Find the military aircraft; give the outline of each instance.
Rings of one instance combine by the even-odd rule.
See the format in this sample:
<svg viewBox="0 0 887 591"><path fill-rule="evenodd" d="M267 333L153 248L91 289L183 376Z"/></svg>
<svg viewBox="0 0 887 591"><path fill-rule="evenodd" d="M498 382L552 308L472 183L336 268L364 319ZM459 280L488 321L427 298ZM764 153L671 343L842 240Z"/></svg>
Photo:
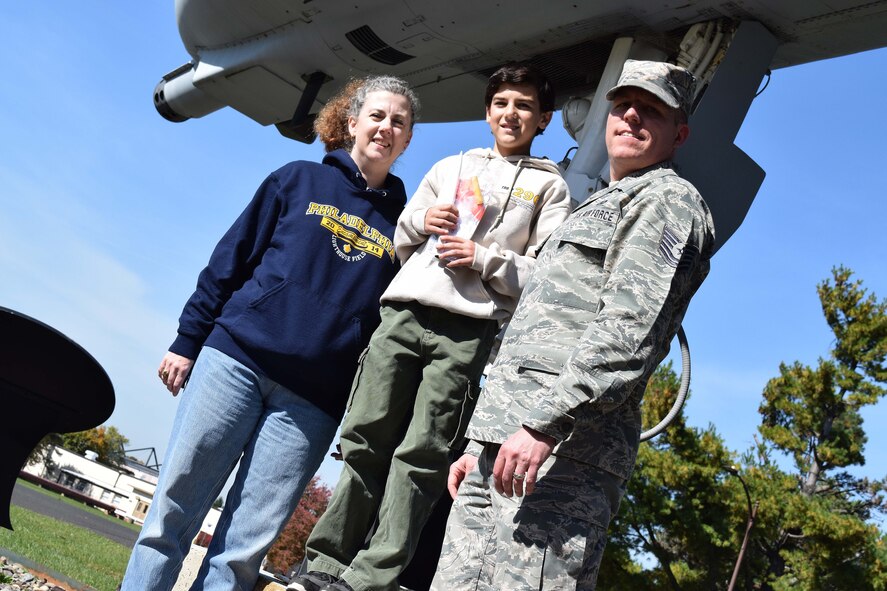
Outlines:
<svg viewBox="0 0 887 591"><path fill-rule="evenodd" d="M887 0L685 0L681 2L628 0L616 3L597 0L513 0L505 1L355 0L348 2L309 0L175 0L180 35L192 60L164 76L153 92L156 109L167 119L179 122L229 106L263 125L275 125L284 136L306 142L313 141L312 123L315 112L350 78L384 72L402 77L415 88L423 104L423 121L438 122L482 119L473 97L480 96L490 73L508 60L525 60L536 64L551 77L558 92L557 105L578 147L565 173L573 195L581 198L608 176L603 134L607 102L601 91L614 85L625 59L660 59L686 66L701 80L691 121L694 133L677 158L683 174L699 188L713 211L719 248L740 224L764 178L764 170L732 144L750 105L771 70L887 45Z"/></svg>
<svg viewBox="0 0 887 591"><path fill-rule="evenodd" d="M321 105L351 78L384 72L402 77L416 90L423 104L423 122L448 122L483 118L473 98L482 95L489 74L511 60L530 61L542 69L553 81L565 126L578 145L572 159L562 162L573 197L579 201L609 179L603 135L608 104L603 92L614 85L626 59L659 59L685 66L700 80L691 120L693 133L675 158L683 173L703 193L715 219L717 250L740 226L766 173L733 143L755 95L774 69L887 46L887 0L685 0L681 2L627 0L617 3L594 0L515 0L503 1L355 0L351 2L262 0L175 0L180 35L192 60L162 77L154 91L154 105L164 118L176 122L204 116L228 105L263 125L273 125L286 137L305 142L313 142L312 122ZM680 408L689 380L689 352L682 332L678 334L683 360L682 390L673 412ZM646 440L662 430L671 415L642 436Z"/></svg>
<svg viewBox="0 0 887 591"><path fill-rule="evenodd" d="M608 104L604 92L615 84L626 58L666 60L689 68L700 82L691 119L693 134L677 155L683 174L697 186L714 213L718 249L740 226L764 178L764 170L732 143L755 97L776 69L887 46L887 0L629 0L606 2L599 0L447 0L354 0L347 2L312 0L176 0L178 27L190 61L163 76L154 91L154 104L161 115L174 123L204 116L228 106L296 141L311 142L313 117L323 104L351 78L372 74L394 74L408 81L422 100L424 123L482 119L475 97L482 96L488 76L503 63L516 60L533 62L553 80L565 126L577 145L571 160L563 162L572 194L579 201L609 179L603 135ZM668 417L642 437L649 438L660 432L679 408L690 381L686 341L680 338L683 360L681 395ZM414 560L415 571L433 571L438 546L428 545Z"/></svg>

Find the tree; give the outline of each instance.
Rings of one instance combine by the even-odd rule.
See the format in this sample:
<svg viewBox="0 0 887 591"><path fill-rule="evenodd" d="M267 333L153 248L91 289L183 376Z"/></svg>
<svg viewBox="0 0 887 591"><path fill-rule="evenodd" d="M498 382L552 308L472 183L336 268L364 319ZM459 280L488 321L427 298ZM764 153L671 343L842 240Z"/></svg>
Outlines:
<svg viewBox="0 0 887 591"><path fill-rule="evenodd" d="M102 426L88 430L74 433L62 434L62 446L73 452L81 454L88 450L96 452L100 462L110 465L118 466L123 464L125 459L124 448L130 441L113 426Z"/></svg>
<svg viewBox="0 0 887 591"><path fill-rule="evenodd" d="M599 576L598 588L604 590L710 590L716 588L719 581L728 579L738 545L732 520L733 486L724 479L723 466L733 463L734 455L728 451L714 429L699 430L687 427L683 415L679 415L663 434L640 447L637 465L618 513L610 525L608 544ZM668 412L678 392L679 380L670 363L657 369L648 385L644 398L644 427L649 428Z"/></svg>
<svg viewBox="0 0 887 591"><path fill-rule="evenodd" d="M49 433L43 437L37 445L31 452L28 457L26 462L27 466L32 466L42 462L47 470L51 470L54 465L52 457L52 451L56 445L62 445L62 435L55 433Z"/></svg>
<svg viewBox="0 0 887 591"><path fill-rule="evenodd" d="M887 590L887 539L871 521L887 512L883 493L887 480L872 480L851 474L846 468L864 465L865 434L860 409L878 402L885 394L887 343L887 304L864 291L861 281L851 281L852 272L840 266L817 288L823 311L835 339L828 356L813 369L798 362L780 365L780 375L770 380L764 390L758 444L741 455L726 449L714 429L689 429L681 418L656 440L641 446L637 465L621 509L611 525L610 540L601 569L598 589L689 590L726 589L748 518L748 504L740 481L723 469L741 459L741 477L760 506L739 580L739 588L766 591ZM669 365L657 370L644 397L644 416L662 416L676 394L677 379Z"/></svg>
<svg viewBox="0 0 887 591"><path fill-rule="evenodd" d="M279 536L267 554L266 567L271 572L286 575L297 565L301 562L305 554L305 544L316 523L327 508L331 493L329 488L321 484L316 475L308 484L297 507Z"/></svg>
<svg viewBox="0 0 887 591"><path fill-rule="evenodd" d="M860 411L884 398L887 379L887 301L878 302L873 294L867 294L860 281L851 281L852 272L842 266L833 270L833 279L819 284L818 291L825 318L835 337L828 359L820 359L816 368L797 363L780 365L780 375L767 384L760 410L762 421L759 431L764 438L751 465L765 475L776 476L775 451L791 459L794 466L793 479L784 483L791 488L790 503L773 507L767 525L768 538L759 537L768 573L761 581L762 588L859 589L887 589L887 567L882 536L869 522L876 512L885 512L884 480L874 481L853 475L845 468L865 465L864 446L867 440Z"/></svg>

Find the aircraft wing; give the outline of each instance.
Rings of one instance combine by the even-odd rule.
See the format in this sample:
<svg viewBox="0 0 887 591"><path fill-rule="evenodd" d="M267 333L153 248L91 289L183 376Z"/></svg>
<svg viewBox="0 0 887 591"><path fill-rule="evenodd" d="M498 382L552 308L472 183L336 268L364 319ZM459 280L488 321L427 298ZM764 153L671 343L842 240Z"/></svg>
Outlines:
<svg viewBox="0 0 887 591"><path fill-rule="evenodd" d="M613 86L626 58L667 60L689 68L701 82L690 123L694 133L676 157L685 177L697 186L713 210L718 249L741 224L764 178L764 171L732 143L768 70L887 46L887 0L685 0L678 2L575 0L510 0L506 3L471 0L354 0L349 3L313 0L175 0L180 34L192 60L163 77L153 93L158 112L174 122L203 116L228 105L263 125L275 125L285 136L305 142L313 141L312 119L323 103L351 78L383 73L401 76L415 89L423 105L423 122L474 120L485 116L480 101L489 75L506 61L519 60L533 62L550 77L558 93L556 103L578 148L565 175L575 200L582 200L609 175L602 128L609 105L597 88Z"/></svg>
<svg viewBox="0 0 887 591"><path fill-rule="evenodd" d="M168 119L180 121L230 106L263 125L291 122L303 96L302 119L315 111L350 78L379 72L399 75L416 88L423 105L423 121L434 122L479 119L484 115L476 100L464 100L479 95L490 72L509 60L530 60L542 68L556 84L559 106L570 96L586 96L596 88L614 40L629 35L659 49L667 56L675 56L685 34L692 24L717 20L736 23L749 20L761 23L778 41L770 66L774 69L880 47L887 44L887 2L850 0L687 0L681 3L628 0L618 3L595 0L510 0L506 2L403 0L361 0L346 2L263 0L176 0L176 13L181 36L191 61L165 75L155 91L155 105Z"/></svg>

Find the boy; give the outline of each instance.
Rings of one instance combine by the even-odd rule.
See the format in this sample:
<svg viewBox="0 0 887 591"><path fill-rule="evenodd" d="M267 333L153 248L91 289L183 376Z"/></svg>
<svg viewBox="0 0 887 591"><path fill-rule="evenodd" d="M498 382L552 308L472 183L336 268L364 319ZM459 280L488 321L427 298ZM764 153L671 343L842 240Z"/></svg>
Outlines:
<svg viewBox="0 0 887 591"><path fill-rule="evenodd" d="M552 161L529 157L532 140L550 123L555 95L548 80L532 66L511 63L491 75L485 96L487 119L494 137L493 149L477 149L442 160L430 170L398 220L394 246L403 266L382 297L382 321L361 361L341 436L344 469L328 508L308 540L309 573L297 578L289 588L302 591L397 590L397 579L414 552L419 533L445 486L450 449L458 447L476 402L479 378L500 325L509 319L535 261L536 250L571 211L568 189ZM378 515L378 529L367 540Z"/></svg>

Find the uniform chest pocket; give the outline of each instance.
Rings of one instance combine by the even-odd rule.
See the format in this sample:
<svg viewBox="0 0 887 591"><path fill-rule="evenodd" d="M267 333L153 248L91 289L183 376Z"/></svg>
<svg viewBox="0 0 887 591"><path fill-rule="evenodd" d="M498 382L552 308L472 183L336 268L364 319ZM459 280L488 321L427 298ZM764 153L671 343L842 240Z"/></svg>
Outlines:
<svg viewBox="0 0 887 591"><path fill-rule="evenodd" d="M575 219L566 227L562 227L557 236L558 243L556 256L574 271L581 274L587 271L586 265L590 265L603 269L604 261L616 230L616 223L596 219L590 216L583 216ZM619 212L611 211L613 218L617 218Z"/></svg>
<svg viewBox="0 0 887 591"><path fill-rule="evenodd" d="M573 218L553 236L557 241L557 247L550 252L550 260L540 260L539 265L543 265L548 271L549 283L545 286L550 293L545 294L547 300L560 305L593 312L597 311L600 290L606 279L607 272L605 268L606 256L615 232L615 224L585 216Z"/></svg>
<svg viewBox="0 0 887 591"><path fill-rule="evenodd" d="M590 216L576 217L570 224L563 228L557 237L559 241L559 248L563 248L565 244L570 245L585 254L602 260L612 240L616 227L615 222L609 222L596 219ZM614 217L618 214L612 211Z"/></svg>

